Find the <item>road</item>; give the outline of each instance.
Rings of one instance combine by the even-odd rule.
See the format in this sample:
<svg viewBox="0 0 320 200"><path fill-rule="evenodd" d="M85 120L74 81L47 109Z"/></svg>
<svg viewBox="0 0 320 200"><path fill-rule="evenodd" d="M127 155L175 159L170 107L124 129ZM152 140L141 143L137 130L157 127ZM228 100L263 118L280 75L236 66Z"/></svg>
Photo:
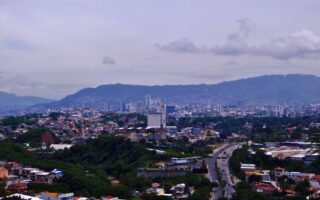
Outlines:
<svg viewBox="0 0 320 200"><path fill-rule="evenodd" d="M234 188L232 187L236 184L231 180L232 175L229 168L229 160L232 155L233 151L239 147L239 145L233 144L226 149L225 150L223 153L221 153L219 157L222 159L217 159L217 163L218 169L221 175L221 179L225 182L224 192L224 196L230 199L235 192Z"/></svg>
<svg viewBox="0 0 320 200"><path fill-rule="evenodd" d="M218 182L217 170L219 170L219 171L221 175L221 180L225 182L225 186L220 184L220 186L213 189L213 194L211 200L216 200L221 197L224 196L228 198L231 198L233 193L235 192L233 188L234 184L231 179L231 175L228 164L229 159L231 156L233 152L240 145L236 144L228 143L229 144L225 144L219 148L214 150L212 157L206 160L208 168L208 172L209 178L212 183L217 182ZM216 169L216 163L218 168L219 169ZM221 158L225 158L226 159L221 159Z"/></svg>

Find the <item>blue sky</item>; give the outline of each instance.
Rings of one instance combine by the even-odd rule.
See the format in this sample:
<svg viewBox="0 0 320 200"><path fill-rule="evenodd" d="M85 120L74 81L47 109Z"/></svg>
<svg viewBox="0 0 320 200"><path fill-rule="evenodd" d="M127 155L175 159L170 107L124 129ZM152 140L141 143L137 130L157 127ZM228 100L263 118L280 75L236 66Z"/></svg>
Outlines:
<svg viewBox="0 0 320 200"><path fill-rule="evenodd" d="M215 0L134 0L8 0L0 0L0 90L15 93L19 95L35 95L57 99L85 87L92 87L103 84L114 83L147 84L183 84L212 83L268 74L281 74L298 73L320 75L319 59L320 55L320 11L320 0L248 0L244 1L230 0L219 1Z"/></svg>

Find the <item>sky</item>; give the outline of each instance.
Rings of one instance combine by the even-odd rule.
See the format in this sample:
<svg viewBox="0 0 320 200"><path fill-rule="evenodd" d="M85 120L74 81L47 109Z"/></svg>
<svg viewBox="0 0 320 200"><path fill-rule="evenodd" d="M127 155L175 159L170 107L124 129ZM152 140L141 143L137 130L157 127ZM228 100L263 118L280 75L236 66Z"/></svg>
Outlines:
<svg viewBox="0 0 320 200"><path fill-rule="evenodd" d="M244 1L234 0L83 0L0 0L0 90L21 95L31 95L57 99L87 87L94 87L104 84L121 83L147 85L216 83L225 81L270 74L307 74L320 75L320 11L320 0L248 0Z"/></svg>

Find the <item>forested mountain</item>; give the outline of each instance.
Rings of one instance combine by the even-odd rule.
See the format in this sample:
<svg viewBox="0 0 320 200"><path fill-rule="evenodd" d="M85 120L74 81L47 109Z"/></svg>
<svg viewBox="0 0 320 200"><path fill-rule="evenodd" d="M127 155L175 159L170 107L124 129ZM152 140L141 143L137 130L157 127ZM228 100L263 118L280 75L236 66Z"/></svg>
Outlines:
<svg viewBox="0 0 320 200"><path fill-rule="evenodd" d="M180 85L147 86L139 85L112 84L99 86L95 88L85 88L74 94L68 96L59 101L45 105L45 107L82 107L80 106L102 108L108 105L121 105L121 103L142 101L147 94L153 97L158 97L169 103L209 103L242 105L255 104L273 104L294 103L298 104L313 103L320 103L320 78L312 75L269 75L264 76L238 80L234 81L224 82L218 84Z"/></svg>

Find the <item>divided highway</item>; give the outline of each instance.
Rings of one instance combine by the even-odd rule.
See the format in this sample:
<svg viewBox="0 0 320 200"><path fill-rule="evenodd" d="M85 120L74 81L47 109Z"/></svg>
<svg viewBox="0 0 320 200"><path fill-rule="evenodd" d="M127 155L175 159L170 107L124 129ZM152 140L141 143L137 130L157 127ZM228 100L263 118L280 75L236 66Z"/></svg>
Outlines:
<svg viewBox="0 0 320 200"><path fill-rule="evenodd" d="M212 183L217 183L219 182L218 178L218 174L217 172L219 171L221 182L224 182L224 184L219 183L219 187L215 187L214 186L211 200L216 200L221 197L223 196L229 198L231 198L233 194L235 191L233 187L235 183L232 182L231 177L232 176L229 169L228 162L234 150L238 148L241 145L232 143L228 143L214 150L211 158L206 159L207 164L208 168L208 172L209 178Z"/></svg>

